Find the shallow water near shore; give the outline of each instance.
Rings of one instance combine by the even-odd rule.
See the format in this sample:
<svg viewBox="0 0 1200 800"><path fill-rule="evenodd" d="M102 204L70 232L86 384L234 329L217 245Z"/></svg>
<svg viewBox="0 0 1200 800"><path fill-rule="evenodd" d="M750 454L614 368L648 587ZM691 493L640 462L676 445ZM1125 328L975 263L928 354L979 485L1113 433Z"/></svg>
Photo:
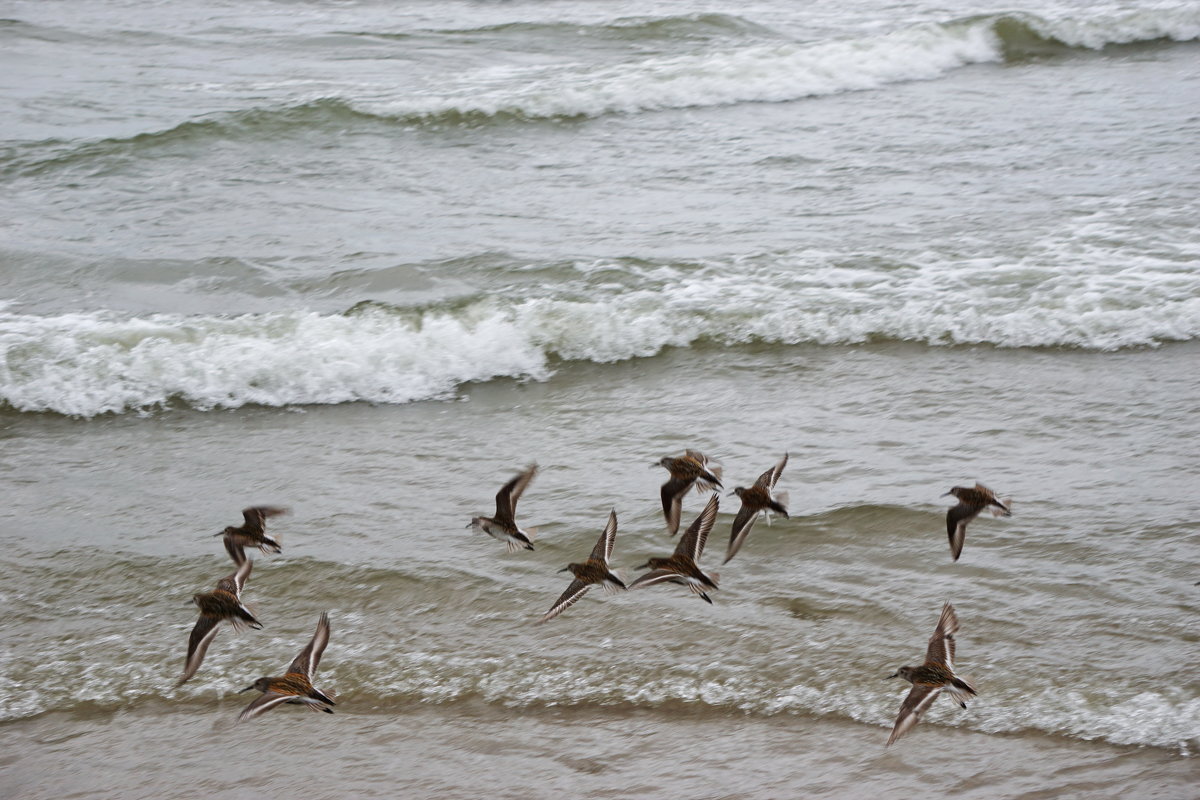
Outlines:
<svg viewBox="0 0 1200 800"><path fill-rule="evenodd" d="M496 780L549 792L597 753L639 753L623 774L657 793L656 770L685 764L702 796L768 796L789 789L837 796L929 778L912 754L962 741L975 759L1009 766L975 788L1017 797L1035 774L1069 794L1160 787L1166 797L1192 777L1198 707L1193 676L1195 499L1184 491L1196 423L1192 344L1124 354L879 347L676 351L643 363L565 366L551 382L475 385L455 403L170 413L87 421L45 416L5 439L9 472L27 477L9 496L19 519L55 501L55 525L5 541L11 641L37 643L13 650L6 664L6 728L36 762L49 725L84 749L116 725L140 753L219 752L234 735L241 758L304 768L311 750L275 750L280 730L311 736L322 751L349 748L376 768L348 779L360 794L392 792L407 748L418 747L430 791L465 797ZM671 585L610 597L596 590L550 624L532 625L567 584L555 570L589 551L611 507L621 522L613 562L626 571L673 546L663 532L651 457L691 431L691 445L721 455L731 487L754 479L765 453L788 450L792 519L759 523L738 558L723 566L713 607ZM211 533L230 522L230 487L257 503L297 497L292 515L272 521L285 553L258 557L246 593L265 630L219 634L199 676L179 690L170 689L194 615L186 601L232 568ZM960 611L958 668L980 686L980 697L965 712L946 702L885 754L882 745L905 688L885 676L920 657L942 601ZM247 684L282 668L307 640L320 610L329 610L334 632L317 684L340 692L336 721L286 708L229 732ZM543 470L522 500L521 517L540 527L536 551L507 554L497 542L463 527L511 472L510 452L538 458ZM961 562L951 563L944 531L944 471L973 477L985 468L1015 497L1013 518L972 522ZM533 758L529 738L561 755L531 778L491 775ZM718 570L734 508L724 506L704 561ZM630 790L602 769L588 784L593 796ZM945 771L942 786L966 791L978 767ZM635 719L660 750L646 750L627 739L624 720ZM754 766L739 781L717 776L743 758ZM679 385L710 401L705 412L671 391ZM816 764L825 778L808 784L796 774ZM1082 383L1108 402L1079 402ZM1134 386L1121 365L1134 362L1143 382ZM248 767L236 774L268 781L269 771ZM198 727L168 719L173 715L206 721Z"/></svg>
<svg viewBox="0 0 1200 800"><path fill-rule="evenodd" d="M767 1L750 8L659 3L176 3L138 8L101 0L71 6L15 2L0 23L0 94L10 111L0 145L0 571L0 795L19 797L239 796L304 790L308 797L480 796L852 797L940 792L966 797L1188 797L1200 776L1199 588L1200 240L1197 235L1200 13L1190 4L1034 2L1015 10L858 2L817 9ZM556 620L536 626L616 509L615 564L627 578L675 546L663 529L658 459L696 448L723 466L726 491L749 484L786 452L790 519L760 520L736 559L721 565L738 501L726 495L701 565L721 575L711 606L672 584L609 596L595 589ZM256 557L245 593L264 630L220 630L197 676L174 689L196 612L188 600L233 570L216 534L254 503L291 507L268 525L284 552ZM883 748L908 684L885 677L920 659L944 601L960 616L956 665L980 690L966 711L942 699L905 738ZM315 683L338 694L334 716L287 707L234 726L252 680L285 669L328 610L333 634ZM520 523L539 527L535 551L514 553L467 526L508 478L533 461L542 468L517 509ZM943 492L978 480L1013 500L1013 517L972 521L960 562L950 561ZM685 499L685 526L708 498Z"/></svg>

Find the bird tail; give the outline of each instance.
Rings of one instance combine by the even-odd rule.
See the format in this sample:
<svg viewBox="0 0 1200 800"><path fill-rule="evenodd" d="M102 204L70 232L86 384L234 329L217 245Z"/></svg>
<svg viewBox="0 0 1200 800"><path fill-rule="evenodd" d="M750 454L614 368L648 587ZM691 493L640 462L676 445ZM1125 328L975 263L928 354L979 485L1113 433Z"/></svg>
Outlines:
<svg viewBox="0 0 1200 800"><path fill-rule="evenodd" d="M786 518L789 516L787 509L787 505L789 500L789 495L787 491L782 491L775 494L772 505L769 507L774 511L780 514Z"/></svg>
<svg viewBox="0 0 1200 800"><path fill-rule="evenodd" d="M722 487L722 475L723 469L719 466L712 466L707 469L707 474L697 478L693 485L694 490L699 494L703 494L718 487Z"/></svg>
<svg viewBox="0 0 1200 800"><path fill-rule="evenodd" d="M951 696L962 708L966 708L966 701L977 695L976 689L970 682L954 674L951 678L947 691Z"/></svg>

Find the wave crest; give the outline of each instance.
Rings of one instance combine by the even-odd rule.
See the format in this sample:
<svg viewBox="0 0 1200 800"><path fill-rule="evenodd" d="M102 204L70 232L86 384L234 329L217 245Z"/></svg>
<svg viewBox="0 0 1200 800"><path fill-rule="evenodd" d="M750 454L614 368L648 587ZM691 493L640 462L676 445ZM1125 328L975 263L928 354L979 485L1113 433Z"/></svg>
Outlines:
<svg viewBox="0 0 1200 800"><path fill-rule="evenodd" d="M355 402L401 403L452 396L460 384L503 377L546 380L556 360L608 363L655 355L668 347L863 343L890 339L937 345L980 344L1003 347L1070 347L1109 350L1200 338L1200 278L1167 261L1030 268L982 259L972 264L797 264L765 263L652 265L636 262L578 266L573 277L408 309L365 301L339 315L293 310L230 317L162 314L130 318L103 311L40 317L0 311L0 402L20 411L47 411L80 416L168 407L176 401L197 409Z"/></svg>

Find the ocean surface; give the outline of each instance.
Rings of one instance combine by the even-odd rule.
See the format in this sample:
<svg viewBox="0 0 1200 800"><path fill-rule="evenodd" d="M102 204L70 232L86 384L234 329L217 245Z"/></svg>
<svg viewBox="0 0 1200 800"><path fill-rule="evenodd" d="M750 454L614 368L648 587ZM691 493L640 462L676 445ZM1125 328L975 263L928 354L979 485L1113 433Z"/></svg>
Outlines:
<svg viewBox="0 0 1200 800"><path fill-rule="evenodd" d="M0 8L0 790L3 798L482 797L880 798L936 794L969 798L1196 798L1200 775L1200 4L1188 2L881 2L366 2L8 0ZM727 495L700 566L721 573L712 606L670 583L610 596L596 589L553 621L537 626L615 509L619 523L613 562L628 579L675 546L662 525L659 458L697 448L724 467L725 489L749 485L786 452L790 518L759 522L736 558L721 566L738 500ZM245 593L264 630L219 632L197 676L175 689L196 612L189 599L233 570L216 533L259 503L292 509L267 524L285 549L256 559ZM920 660L945 601L961 619L955 667L980 690L966 711L942 698L905 738L883 747L909 684L886 676ZM338 694L334 716L285 706L235 726L257 676L282 674L325 610L333 631L315 685ZM535 552L510 552L466 523L492 511L499 486L533 461L542 468L518 506L518 522L538 527ZM943 492L979 481L1012 500L1013 517L972 521L960 561L950 560ZM687 526L707 499L693 493L683 504Z"/></svg>

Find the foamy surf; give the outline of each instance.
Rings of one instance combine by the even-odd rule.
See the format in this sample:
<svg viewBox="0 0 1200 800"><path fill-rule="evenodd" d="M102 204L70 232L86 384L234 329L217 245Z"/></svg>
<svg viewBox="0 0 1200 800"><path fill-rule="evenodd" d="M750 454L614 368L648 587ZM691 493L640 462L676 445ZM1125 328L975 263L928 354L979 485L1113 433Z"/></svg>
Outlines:
<svg viewBox="0 0 1200 800"><path fill-rule="evenodd" d="M477 297L459 303L406 309L367 303L340 315L294 310L228 317L161 314L134 318L101 311L48 317L0 311L0 401L19 411L48 411L81 417L182 405L203 409L356 402L397 403L452 397L461 384L501 378L548 380L555 360L613 363L705 342L729 347L748 343L845 345L884 340L1005 347L1067 347L1108 351L1200 337L1200 277L1148 259L1128 265L1005 265L990 257L954 264L840 266L832 262L642 267L608 265L590 286L589 267L581 267L582 278L508 296ZM613 285L613 272L623 273L626 286Z"/></svg>
<svg viewBox="0 0 1200 800"><path fill-rule="evenodd" d="M882 87L890 84L939 78L962 67L1021 58L1051 42L1063 47L1097 50L1109 45L1164 40L1183 42L1200 38L1200 11L1192 6L1130 13L1051 19L1029 14L992 14L941 23L917 25L885 33L813 42L777 41L727 47L714 46L705 53L649 58L598 69L593 66L558 64L553 67L506 67L466 75L460 88L444 94L429 93L382 100L350 101L357 110L376 115L411 119L509 116L533 119L571 117L726 105L747 102L782 102Z"/></svg>

